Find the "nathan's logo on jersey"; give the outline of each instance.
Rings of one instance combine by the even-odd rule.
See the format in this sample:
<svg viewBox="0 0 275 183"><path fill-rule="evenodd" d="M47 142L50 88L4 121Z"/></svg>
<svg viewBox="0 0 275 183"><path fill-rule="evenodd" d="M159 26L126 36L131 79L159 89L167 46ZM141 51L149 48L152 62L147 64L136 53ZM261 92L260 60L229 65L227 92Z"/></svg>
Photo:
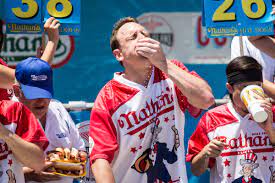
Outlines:
<svg viewBox="0 0 275 183"><path fill-rule="evenodd" d="M55 135L59 138L64 138L68 136L64 133L59 133L61 134L57 134Z"/></svg>
<svg viewBox="0 0 275 183"><path fill-rule="evenodd" d="M163 50L166 55L169 54L169 53L173 47L174 43L174 34L172 30L172 28L169 24L165 19L165 18L159 15L153 14L149 14L151 15L147 15L138 17L138 20L141 25L142 25L149 31L150 35L151 38L156 40L160 42L162 45Z"/></svg>
<svg viewBox="0 0 275 183"><path fill-rule="evenodd" d="M36 54L37 49L41 46L42 42L42 40L41 35L27 34L8 34L4 40L3 47L1 51L1 56L7 61L9 66L14 67L15 67L18 62L26 58L31 56L35 56ZM62 66L67 63L70 59L74 51L74 38L70 36L60 36L60 40L57 47L55 56L53 60L53 68L57 68Z"/></svg>
<svg viewBox="0 0 275 183"><path fill-rule="evenodd" d="M120 116L118 119L117 123L118 123L120 128L125 129L129 132L126 134L128 134L132 135L136 133L146 127L150 124L154 122L154 119L160 116L173 110L173 100L172 89L168 87L167 86L166 91L161 92L161 95L157 96L155 101L152 100L154 99L151 99L145 103L145 105L138 111L132 111L124 114L120 114Z"/></svg>
<svg viewBox="0 0 275 183"><path fill-rule="evenodd" d="M234 149L250 147L262 147L266 146L271 145L271 143L269 137L266 135L260 135L260 133L258 134L252 134L250 137L247 133L243 136L241 133L238 138L233 138L229 139L225 137L223 137L223 142L227 144L224 149L226 150L229 149ZM217 136L216 138L218 138Z"/></svg>

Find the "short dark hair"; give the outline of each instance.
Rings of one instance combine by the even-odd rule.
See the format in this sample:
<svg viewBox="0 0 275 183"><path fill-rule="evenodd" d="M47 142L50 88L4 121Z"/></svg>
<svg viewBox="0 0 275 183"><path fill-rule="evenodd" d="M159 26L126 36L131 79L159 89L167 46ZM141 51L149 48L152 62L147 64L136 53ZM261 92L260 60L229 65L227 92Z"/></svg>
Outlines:
<svg viewBox="0 0 275 183"><path fill-rule="evenodd" d="M257 70L261 72L262 74L262 67L253 57L247 56L239 56L241 57L237 57L230 62L227 66L226 69L226 71L227 79L229 75L236 72L244 72L248 70ZM232 102L233 101L233 97L232 94L228 94ZM233 87L234 84L229 84Z"/></svg>
<svg viewBox="0 0 275 183"><path fill-rule="evenodd" d="M126 17L122 18L115 23L113 27L112 34L110 40L110 44L112 51L120 47L119 43L117 39L117 33L120 28L125 24L130 22L139 23L136 18L130 17Z"/></svg>
<svg viewBox="0 0 275 183"><path fill-rule="evenodd" d="M227 76L231 74L231 73L238 72L243 72L247 70L258 70L262 72L262 67L257 61L257 60L252 57L248 56L239 56L234 59L227 65L226 70L226 74Z"/></svg>

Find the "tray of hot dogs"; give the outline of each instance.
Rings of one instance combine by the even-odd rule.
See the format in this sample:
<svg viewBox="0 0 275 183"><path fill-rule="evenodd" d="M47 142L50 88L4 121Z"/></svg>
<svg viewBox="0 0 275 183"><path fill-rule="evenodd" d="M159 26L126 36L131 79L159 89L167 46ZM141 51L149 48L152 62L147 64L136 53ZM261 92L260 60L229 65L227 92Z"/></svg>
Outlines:
<svg viewBox="0 0 275 183"><path fill-rule="evenodd" d="M87 153L84 151L80 151L74 148L68 149L70 148L56 148L55 150L49 151L47 153L46 161L52 162L52 166L45 170L48 172L59 175L64 176L76 178L85 176L86 174L86 165Z"/></svg>

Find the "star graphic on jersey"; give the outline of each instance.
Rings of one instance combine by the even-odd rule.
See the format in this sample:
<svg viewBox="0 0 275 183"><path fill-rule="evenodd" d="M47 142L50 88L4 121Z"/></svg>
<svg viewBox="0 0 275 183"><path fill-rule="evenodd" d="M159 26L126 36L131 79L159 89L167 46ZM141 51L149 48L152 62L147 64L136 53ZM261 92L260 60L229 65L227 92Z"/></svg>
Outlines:
<svg viewBox="0 0 275 183"><path fill-rule="evenodd" d="M263 156L262 160L265 161L267 161L267 157L265 156Z"/></svg>
<svg viewBox="0 0 275 183"><path fill-rule="evenodd" d="M135 153L137 152L136 148L134 147L132 148L131 148L130 152Z"/></svg>
<svg viewBox="0 0 275 183"><path fill-rule="evenodd" d="M139 149L142 149L142 146L139 146Z"/></svg>
<svg viewBox="0 0 275 183"><path fill-rule="evenodd" d="M228 174L227 177L230 178L232 177L231 174Z"/></svg>
<svg viewBox="0 0 275 183"><path fill-rule="evenodd" d="M225 167L227 166L231 166L230 165L231 160L230 162L227 158L223 163L224 163Z"/></svg>
<svg viewBox="0 0 275 183"><path fill-rule="evenodd" d="M169 118L167 117L163 120L167 123L169 122Z"/></svg>
<svg viewBox="0 0 275 183"><path fill-rule="evenodd" d="M12 159L9 159L8 162L9 165L11 166L13 162L12 163Z"/></svg>
<svg viewBox="0 0 275 183"><path fill-rule="evenodd" d="M139 134L139 138L142 139L143 139L145 135L146 134L142 132Z"/></svg>

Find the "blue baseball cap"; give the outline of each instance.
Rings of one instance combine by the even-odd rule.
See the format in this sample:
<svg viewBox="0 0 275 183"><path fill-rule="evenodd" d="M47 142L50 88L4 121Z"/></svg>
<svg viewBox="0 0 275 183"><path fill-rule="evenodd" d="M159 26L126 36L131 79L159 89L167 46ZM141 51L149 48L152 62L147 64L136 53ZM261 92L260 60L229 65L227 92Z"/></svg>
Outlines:
<svg viewBox="0 0 275 183"><path fill-rule="evenodd" d="M52 99L53 97L53 74L51 66L46 62L38 58L34 57L30 57L22 61L16 66L15 75L17 80L20 84L22 90L26 99L34 99L45 98Z"/></svg>

